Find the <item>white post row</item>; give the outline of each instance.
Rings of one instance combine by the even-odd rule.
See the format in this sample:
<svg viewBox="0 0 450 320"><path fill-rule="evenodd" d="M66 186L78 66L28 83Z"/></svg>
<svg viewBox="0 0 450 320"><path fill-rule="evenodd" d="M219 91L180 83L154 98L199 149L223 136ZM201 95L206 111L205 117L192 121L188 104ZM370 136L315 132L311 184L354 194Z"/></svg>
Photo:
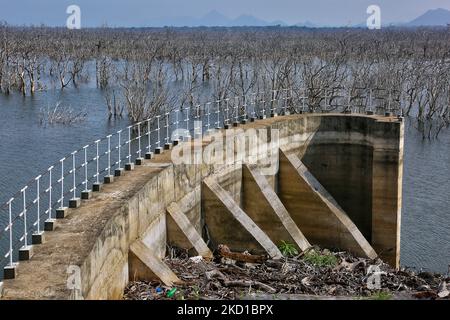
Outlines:
<svg viewBox="0 0 450 320"><path fill-rule="evenodd" d="M124 169L130 171L134 169L134 165L141 165L143 160L142 139L142 124L145 123L147 130L145 134L147 141L145 159L153 159L152 144L152 132L157 135L155 154L162 153L161 140L161 114L153 118L137 123L137 157L134 163L132 159L132 138L131 131L134 126L128 126L128 138L124 144L128 149L125 166L122 168L122 130L117 131L117 146L111 147L113 134L106 136L107 150L102 155L107 155L107 167L100 172L100 140L95 140L95 157L88 159L89 144L83 147L83 162L80 168L85 170L77 170L76 159L77 151L71 152L72 162L71 170L67 174L72 176L72 186L68 191L73 197L67 202L70 208L80 207L81 199L86 200L90 199L93 191L100 191L101 187L100 176L102 172L106 172L103 183L112 183L115 176L121 176ZM18 252L19 260L26 260L32 257L32 245L44 243L43 231L53 231L55 220L65 218L68 209L65 205L65 164L66 158L61 158L59 162L61 176L53 183L54 166L49 167L47 171L49 179L48 186L43 192L48 200L48 205L45 211L41 212L41 176L35 177L36 189L36 196L32 202L36 209L36 220L29 229L27 202L26 204L28 185L21 190L22 198L22 211L18 217L21 218L23 229L19 242L22 245ZM265 93L261 92L258 97L258 93L250 93L250 102L244 94L241 105L239 96L234 97L233 124L246 123L249 118L252 123L258 116L261 120L266 118L266 100ZM222 113L223 126L226 130L231 125L229 98L222 100L216 100L215 105L211 102L204 103L205 111L201 114L206 117L206 133L210 132L212 125L217 129L221 129L221 111ZM4 256L8 261L8 265L5 269L5 279L15 278L13 218L12 214L14 198L11 198L6 204L8 208L8 224L4 230L9 233L9 243L8 250ZM170 149L171 146L179 143L178 137L171 137L171 128L178 130L180 126L179 114L182 110L178 107L171 123L171 112L164 113L164 149ZM292 89L283 89L281 110L283 115L288 115L290 103L293 98ZM277 90L272 90L270 112L271 116L275 116L280 108ZM370 87L366 96L367 114L374 114L372 89ZM190 107L186 105L185 128L188 133L183 139L190 140ZM301 102L301 113L307 112L307 88L304 87L300 98ZM95 174L90 177L94 179L91 190L89 186L89 173L88 164L95 161ZM392 115L392 92L390 89L385 115ZM60 194L56 204L56 208L53 207L53 191L55 186L59 186ZM325 109L330 107L328 92L326 87L324 91ZM200 122L200 105L196 110L194 121ZM351 92L349 91L346 110L351 110ZM117 150L117 161L112 163L112 150ZM81 181L83 188L79 198L77 181ZM41 223L42 213L46 216L43 230ZM194 134L199 132L198 124L194 124ZM152 131L152 121L156 119L156 129ZM29 242L30 229L34 231L31 235L31 246ZM221 108L223 100L226 104L225 109ZM111 169L117 165L113 176ZM81 171L78 178L77 171ZM51 214L55 208L55 215ZM212 123L211 115L215 121Z"/></svg>

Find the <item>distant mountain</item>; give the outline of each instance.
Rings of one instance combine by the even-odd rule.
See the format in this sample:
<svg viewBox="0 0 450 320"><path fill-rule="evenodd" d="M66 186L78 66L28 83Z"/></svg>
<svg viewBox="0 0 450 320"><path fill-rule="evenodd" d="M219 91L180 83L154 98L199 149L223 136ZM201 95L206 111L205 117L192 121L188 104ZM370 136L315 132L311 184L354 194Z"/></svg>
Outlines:
<svg viewBox="0 0 450 320"><path fill-rule="evenodd" d="M189 17L183 17L167 18L155 20L151 21L151 26L158 27L158 26L189 27L196 27L201 26L210 27L214 26L221 27L244 26L277 26L275 25L287 26L286 22L280 21L269 22L247 14L240 15L239 17L232 19L226 16L215 10L214 10L199 18Z"/></svg>
<svg viewBox="0 0 450 320"><path fill-rule="evenodd" d="M316 28L319 27L315 24L309 21L304 21L306 22L302 22L295 24L295 26L300 27L312 28Z"/></svg>
<svg viewBox="0 0 450 320"><path fill-rule="evenodd" d="M265 26L272 25L266 21L262 20L250 15L242 15L237 18L233 20L230 21L230 25L237 26Z"/></svg>
<svg viewBox="0 0 450 320"><path fill-rule="evenodd" d="M160 26L187 27L197 27L201 26L208 27L233 27L248 26L254 27L277 26L292 26L280 20L269 22L248 14L244 14L234 19L226 16L215 10L213 10L201 17L197 18L185 16L170 18L163 18L151 21L151 26L160 27ZM431 26L447 26L450 22L450 11L445 9L441 8L430 10L413 20L406 23L395 23L383 24L383 27L399 26L406 27ZM315 28L326 27L309 21L305 21L292 25L298 27ZM366 21L360 23L348 25L347 27L360 28L366 28Z"/></svg>
<svg viewBox="0 0 450 320"><path fill-rule="evenodd" d="M288 24L283 21L279 20L275 20L277 21L274 21L270 24L273 26L284 26L282 27L290 26Z"/></svg>
<svg viewBox="0 0 450 320"><path fill-rule="evenodd" d="M405 25L407 26L415 27L418 26L445 26L450 23L450 11L445 9L440 8L438 9L430 10L426 12L422 15L418 17L410 22Z"/></svg>
<svg viewBox="0 0 450 320"><path fill-rule="evenodd" d="M215 10L214 10L197 20L197 26L229 26L231 20L227 17Z"/></svg>

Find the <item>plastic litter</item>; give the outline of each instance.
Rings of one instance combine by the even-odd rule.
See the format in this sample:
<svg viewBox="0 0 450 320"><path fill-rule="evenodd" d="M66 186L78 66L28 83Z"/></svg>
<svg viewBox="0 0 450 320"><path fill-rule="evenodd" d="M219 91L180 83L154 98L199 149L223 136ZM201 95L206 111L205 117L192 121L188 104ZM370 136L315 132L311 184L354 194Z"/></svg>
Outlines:
<svg viewBox="0 0 450 320"><path fill-rule="evenodd" d="M194 256L196 257L191 257L190 260L195 263L201 263L199 262L203 261L203 257L201 256Z"/></svg>
<svg viewBox="0 0 450 320"><path fill-rule="evenodd" d="M168 298L172 298L176 292L177 290L177 288L174 288L170 290L167 294L167 296Z"/></svg>

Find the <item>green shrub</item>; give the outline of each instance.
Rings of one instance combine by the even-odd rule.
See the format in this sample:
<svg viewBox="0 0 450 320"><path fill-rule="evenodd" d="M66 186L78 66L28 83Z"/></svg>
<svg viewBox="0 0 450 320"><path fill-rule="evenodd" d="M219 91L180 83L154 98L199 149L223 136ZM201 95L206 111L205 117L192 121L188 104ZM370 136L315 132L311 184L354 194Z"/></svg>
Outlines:
<svg viewBox="0 0 450 320"><path fill-rule="evenodd" d="M292 257L297 255L299 254L297 249L295 245L287 242L283 240L279 247L280 250L283 255L284 256L288 257Z"/></svg>
<svg viewBox="0 0 450 320"><path fill-rule="evenodd" d="M322 254L315 251L309 251L304 255L303 260L309 263L319 267L332 267L336 266L338 261L336 257L334 255L330 254Z"/></svg>

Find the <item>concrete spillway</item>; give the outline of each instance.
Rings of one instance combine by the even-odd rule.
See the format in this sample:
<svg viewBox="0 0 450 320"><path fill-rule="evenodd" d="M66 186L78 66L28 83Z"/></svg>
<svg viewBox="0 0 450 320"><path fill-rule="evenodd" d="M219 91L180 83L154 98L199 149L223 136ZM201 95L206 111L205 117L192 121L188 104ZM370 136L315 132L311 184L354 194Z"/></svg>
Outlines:
<svg viewBox="0 0 450 320"><path fill-rule="evenodd" d="M58 220L54 231L46 233L45 242L35 248L33 258L19 264L16 278L3 282L3 299L120 299L129 280L158 278L167 283L175 283L179 280L163 262L167 244L189 249L191 253L209 258L218 244L226 244L233 251L248 250L278 258L282 255L277 245L283 240L293 243L302 251L314 244L351 251L358 255L373 258L378 256L394 266L399 265L400 247L401 196L403 156L403 122L393 117L334 114L313 114L277 117L243 125L237 130L224 130L198 141L185 142L151 160L146 160L134 170L123 175L76 209L69 209L67 217ZM189 163L174 162L174 154L192 153L194 160ZM260 134L258 130L263 130L264 139L252 140ZM249 157L240 157L236 150L243 150ZM226 155L234 155L233 160L221 161ZM272 134L276 130L278 139L276 145Z"/></svg>

